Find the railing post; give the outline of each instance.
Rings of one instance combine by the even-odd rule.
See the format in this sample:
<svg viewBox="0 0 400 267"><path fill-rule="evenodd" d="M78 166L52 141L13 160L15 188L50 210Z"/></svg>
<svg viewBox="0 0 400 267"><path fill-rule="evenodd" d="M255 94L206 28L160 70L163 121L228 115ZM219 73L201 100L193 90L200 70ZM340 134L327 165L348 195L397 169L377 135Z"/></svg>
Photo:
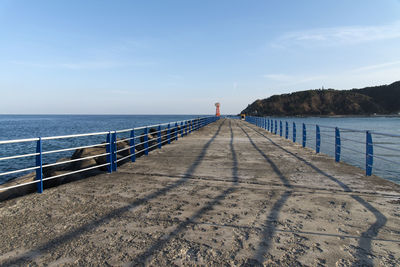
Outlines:
<svg viewBox="0 0 400 267"><path fill-rule="evenodd" d="M335 130L335 161L338 162L340 161L341 151L341 147L340 132L338 127L336 127Z"/></svg>
<svg viewBox="0 0 400 267"><path fill-rule="evenodd" d="M293 126L292 135L293 141L295 144L296 140L296 124L297 123L293 122Z"/></svg>
<svg viewBox="0 0 400 267"><path fill-rule="evenodd" d="M267 118L264 118L264 128L266 131L267 127Z"/></svg>
<svg viewBox="0 0 400 267"><path fill-rule="evenodd" d="M267 130L270 131L270 119L268 119L268 121Z"/></svg>
<svg viewBox="0 0 400 267"><path fill-rule="evenodd" d="M185 122L185 135L186 137L188 132L187 129L188 124L186 120Z"/></svg>
<svg viewBox="0 0 400 267"><path fill-rule="evenodd" d="M192 127L193 122L194 121L190 120L189 127L189 133L191 133L193 128Z"/></svg>
<svg viewBox="0 0 400 267"><path fill-rule="evenodd" d="M282 122L280 119L280 135L282 138L283 130L282 126Z"/></svg>
<svg viewBox="0 0 400 267"><path fill-rule="evenodd" d="M170 135L170 123L168 123L167 132L167 136L168 144L172 143L171 142Z"/></svg>
<svg viewBox="0 0 400 267"><path fill-rule="evenodd" d="M43 163L42 144L42 140L40 136L39 139L37 142L36 153L40 153L37 155L36 156L36 167L40 167L37 169L36 170L36 180L40 182L37 183L37 191L38 193L42 193L43 191Z"/></svg>
<svg viewBox="0 0 400 267"><path fill-rule="evenodd" d="M157 132L158 140L158 148L161 149L162 145L162 144L161 140L162 142L161 135L161 125L159 125L158 128L158 134Z"/></svg>
<svg viewBox="0 0 400 267"><path fill-rule="evenodd" d="M302 147L305 147L306 145L306 126L304 122L303 124L303 136L302 143Z"/></svg>
<svg viewBox="0 0 400 267"><path fill-rule="evenodd" d="M148 127L145 127L144 130L144 150L145 148L144 153L146 155L148 155L148 151L149 153L148 148Z"/></svg>
<svg viewBox="0 0 400 267"><path fill-rule="evenodd" d="M175 135L175 140L178 140L178 123L175 123L175 133L174 131Z"/></svg>
<svg viewBox="0 0 400 267"><path fill-rule="evenodd" d="M112 134L112 159L113 163L112 168L113 166L113 171L116 171L117 169L117 149L116 136L116 132L115 130Z"/></svg>
<svg viewBox="0 0 400 267"><path fill-rule="evenodd" d="M371 176L372 175L373 163L373 145L372 136L370 132L368 130L366 133L366 174L367 176Z"/></svg>
<svg viewBox="0 0 400 267"><path fill-rule="evenodd" d="M275 132L273 133L277 134L277 120L275 120Z"/></svg>
<svg viewBox="0 0 400 267"><path fill-rule="evenodd" d="M316 125L316 153L320 153L321 137L320 133L320 129L319 125Z"/></svg>
<svg viewBox="0 0 400 267"><path fill-rule="evenodd" d="M107 167L109 173L112 173L113 169L113 162L112 147L112 134L110 131L107 135L106 139L106 143L109 143L106 146L106 153L108 153L107 158L107 163L109 163L109 165Z"/></svg>
<svg viewBox="0 0 400 267"><path fill-rule="evenodd" d="M285 138L288 139L289 129L288 123L286 120L285 125Z"/></svg>
<svg viewBox="0 0 400 267"><path fill-rule="evenodd" d="M131 157L131 161L134 162L135 162L136 158L135 145L135 130L133 130L135 129L131 130L130 136L131 140L130 138L130 144L131 148L130 149Z"/></svg>
<svg viewBox="0 0 400 267"><path fill-rule="evenodd" d="M183 131L184 133L183 128L183 122L181 122L180 125L181 129L180 127L180 134L182 138L183 136Z"/></svg>

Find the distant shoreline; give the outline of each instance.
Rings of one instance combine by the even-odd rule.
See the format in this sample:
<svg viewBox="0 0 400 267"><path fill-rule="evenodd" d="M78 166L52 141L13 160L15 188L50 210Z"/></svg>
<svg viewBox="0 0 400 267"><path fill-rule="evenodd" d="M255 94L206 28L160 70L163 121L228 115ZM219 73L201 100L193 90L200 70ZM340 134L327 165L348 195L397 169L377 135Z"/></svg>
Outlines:
<svg viewBox="0 0 400 267"><path fill-rule="evenodd" d="M292 117L297 118L376 118L387 117L400 118L400 114L393 114L389 115L270 115L260 116L263 117L271 117L294 118ZM248 116L250 115L245 115Z"/></svg>

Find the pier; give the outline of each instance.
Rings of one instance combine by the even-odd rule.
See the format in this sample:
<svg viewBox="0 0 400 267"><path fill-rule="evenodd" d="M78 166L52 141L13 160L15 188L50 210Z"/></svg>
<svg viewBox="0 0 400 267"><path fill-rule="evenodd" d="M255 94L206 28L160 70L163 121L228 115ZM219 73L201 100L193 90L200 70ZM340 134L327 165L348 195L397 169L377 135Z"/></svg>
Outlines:
<svg viewBox="0 0 400 267"><path fill-rule="evenodd" d="M137 159L118 166L118 171L100 174L44 190L42 194L31 194L0 202L0 265L103 265L130 266L141 265L164 266L178 265L251 266L265 265L298 266L345 266L358 265L395 266L400 264L400 186L373 175L366 176L365 171L299 145L247 122L234 119L220 119L174 142Z"/></svg>

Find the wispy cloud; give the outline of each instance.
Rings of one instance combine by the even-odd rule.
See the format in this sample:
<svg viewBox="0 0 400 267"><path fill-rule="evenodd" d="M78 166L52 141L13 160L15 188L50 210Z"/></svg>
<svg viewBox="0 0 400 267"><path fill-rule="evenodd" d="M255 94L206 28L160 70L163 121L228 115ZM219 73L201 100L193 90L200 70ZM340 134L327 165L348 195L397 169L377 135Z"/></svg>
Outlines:
<svg viewBox="0 0 400 267"><path fill-rule="evenodd" d="M302 74L294 74L278 73L262 75L266 79L266 83L269 87L293 91L294 90L299 90L325 87L328 88L344 89L355 88L361 88L367 86L379 85L384 84L389 84L400 79L399 72L400 74L400 60L395 61L384 62L337 71L320 75ZM279 93L278 89L275 93Z"/></svg>
<svg viewBox="0 0 400 267"><path fill-rule="evenodd" d="M400 20L391 24L376 26L350 26L340 27L322 28L291 32L286 33L279 37L273 44L275 46L302 45L308 46L309 45L323 45L329 46L342 45L357 44L367 42L400 38Z"/></svg>
<svg viewBox="0 0 400 267"><path fill-rule="evenodd" d="M390 67L400 66L400 60L396 61L394 61L382 63L365 66L354 69L353 72L363 72L367 71L376 70L386 69Z"/></svg>

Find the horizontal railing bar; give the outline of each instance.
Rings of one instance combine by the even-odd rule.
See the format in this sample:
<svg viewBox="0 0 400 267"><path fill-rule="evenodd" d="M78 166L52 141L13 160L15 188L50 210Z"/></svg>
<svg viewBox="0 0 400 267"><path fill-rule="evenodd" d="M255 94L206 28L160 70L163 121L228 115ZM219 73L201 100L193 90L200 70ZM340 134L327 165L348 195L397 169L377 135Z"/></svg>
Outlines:
<svg viewBox="0 0 400 267"><path fill-rule="evenodd" d="M400 135L396 134L381 133L381 132L370 131L371 134L378 135L382 136L393 137L397 138L400 137Z"/></svg>
<svg viewBox="0 0 400 267"><path fill-rule="evenodd" d="M60 165L73 162L81 161L83 160L95 158L108 155L111 153L103 153L105 154L100 154L92 156L85 157L81 158L74 159L65 161L52 163L44 165L43 164L43 168L48 167L59 165Z"/></svg>
<svg viewBox="0 0 400 267"><path fill-rule="evenodd" d="M117 153L120 152L127 150L134 147L135 146L129 146L124 148L123 148L119 150L116 150ZM135 145L136 147L136 144Z"/></svg>
<svg viewBox="0 0 400 267"><path fill-rule="evenodd" d="M342 141L343 140L350 141L361 144L365 145L365 142L360 141L349 138L340 137Z"/></svg>
<svg viewBox="0 0 400 267"><path fill-rule="evenodd" d="M99 144L84 146L76 147L63 149L47 151L45 151L42 153L43 155L48 154L63 152L74 150L88 148L95 147L99 147L109 145L109 143L101 143L103 144Z"/></svg>
<svg viewBox="0 0 400 267"><path fill-rule="evenodd" d="M27 154L21 155L11 156L0 158L0 161L5 160L20 158L27 157L35 156L41 154L39 153L30 153L32 154Z"/></svg>
<svg viewBox="0 0 400 267"><path fill-rule="evenodd" d="M99 168L105 166L110 165L110 163L106 163L104 164L98 165L91 167L80 170L75 171L67 173L54 176L46 178L43 179L43 181L49 180L73 174L78 173L89 170Z"/></svg>
<svg viewBox="0 0 400 267"><path fill-rule="evenodd" d="M43 137L40 139L45 140L64 139L67 138L84 137L88 136L103 135L110 133L108 132L98 132L94 133L80 134L69 135L59 136Z"/></svg>
<svg viewBox="0 0 400 267"><path fill-rule="evenodd" d="M41 181L39 180L36 180L32 181L24 183L11 186L8 187L0 188L0 191L4 191L6 190L15 188L27 185L37 183Z"/></svg>
<svg viewBox="0 0 400 267"><path fill-rule="evenodd" d="M30 138L26 139L20 139L10 140L6 140L0 141L0 144L6 144L15 143L30 142L37 141L40 139L38 138Z"/></svg>
<svg viewBox="0 0 400 267"><path fill-rule="evenodd" d="M146 148L139 151L136 151L135 154L138 154L146 150Z"/></svg>
<svg viewBox="0 0 400 267"><path fill-rule="evenodd" d="M384 142L374 141L374 144L383 144L392 145L396 145L396 143L390 142L386 142L388 141Z"/></svg>
<svg viewBox="0 0 400 267"><path fill-rule="evenodd" d="M11 171L0 173L0 177L1 176L12 174L26 171L35 170L41 168L38 166L34 167L31 167L23 169L22 169Z"/></svg>
<svg viewBox="0 0 400 267"><path fill-rule="evenodd" d="M384 169L374 166L373 170L376 171L376 170L387 173L388 174L395 176L398 176L399 175L396 171Z"/></svg>
<svg viewBox="0 0 400 267"><path fill-rule="evenodd" d="M400 149L391 148L379 145L378 146L375 142L374 145L374 147L376 147L384 149L393 151L400 152Z"/></svg>
<svg viewBox="0 0 400 267"><path fill-rule="evenodd" d="M388 157L396 158L400 158L400 154L398 155L390 154L386 154L374 153L374 155Z"/></svg>
<svg viewBox="0 0 400 267"><path fill-rule="evenodd" d="M120 143L134 139L133 137L131 137L127 138L118 140L117 139L115 143L117 144Z"/></svg>
<svg viewBox="0 0 400 267"><path fill-rule="evenodd" d="M326 133L321 133L321 136L334 137L336 137L334 135L324 134Z"/></svg>
<svg viewBox="0 0 400 267"><path fill-rule="evenodd" d="M148 147L148 149L152 148L158 145L158 143L157 143L153 145Z"/></svg>
<svg viewBox="0 0 400 267"><path fill-rule="evenodd" d="M375 158L388 162L398 165L400 164L400 161L398 162L393 161L379 156L374 155L370 155L373 156Z"/></svg>
<svg viewBox="0 0 400 267"><path fill-rule="evenodd" d="M115 162L117 163L130 157L132 157L132 154L128 155L116 160Z"/></svg>
<svg viewBox="0 0 400 267"><path fill-rule="evenodd" d="M335 145L335 143L333 142L328 141L324 140L322 141L321 139L321 145L325 144L326 143L333 145Z"/></svg>
<svg viewBox="0 0 400 267"><path fill-rule="evenodd" d="M358 151L354 149L343 146L340 147L343 148L345 150L347 150L351 151L361 154L365 155L362 153L365 153L365 151Z"/></svg>
<svg viewBox="0 0 400 267"><path fill-rule="evenodd" d="M115 133L120 133L129 132L135 129L136 128L130 128L130 129L116 130Z"/></svg>

